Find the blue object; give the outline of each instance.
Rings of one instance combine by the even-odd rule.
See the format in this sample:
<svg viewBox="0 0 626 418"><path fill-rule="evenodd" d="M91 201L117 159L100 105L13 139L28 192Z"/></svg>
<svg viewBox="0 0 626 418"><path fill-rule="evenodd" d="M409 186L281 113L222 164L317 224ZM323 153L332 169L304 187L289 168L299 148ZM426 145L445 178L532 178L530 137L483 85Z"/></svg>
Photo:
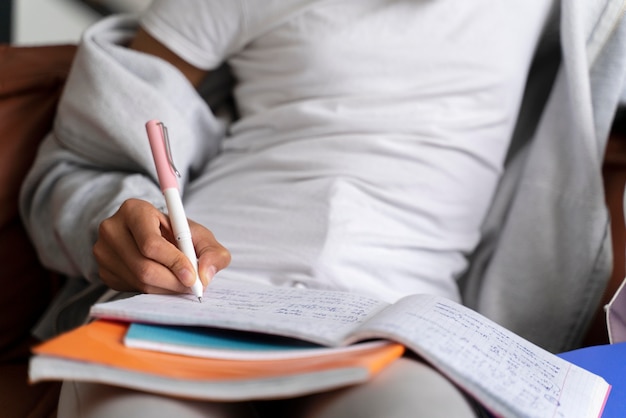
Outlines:
<svg viewBox="0 0 626 418"><path fill-rule="evenodd" d="M145 341L156 343L167 344L182 347L189 347L216 350L224 350L246 352L266 352L292 350L309 350L324 347L308 342L289 338L251 332L237 331L203 327L175 326L146 324L140 323L131 323L124 340Z"/></svg>
<svg viewBox="0 0 626 418"><path fill-rule="evenodd" d="M602 377L612 386L602 417L605 418L622 418L626 417L626 343L617 343L619 344L602 345L583 348L559 354L558 356L589 371Z"/></svg>

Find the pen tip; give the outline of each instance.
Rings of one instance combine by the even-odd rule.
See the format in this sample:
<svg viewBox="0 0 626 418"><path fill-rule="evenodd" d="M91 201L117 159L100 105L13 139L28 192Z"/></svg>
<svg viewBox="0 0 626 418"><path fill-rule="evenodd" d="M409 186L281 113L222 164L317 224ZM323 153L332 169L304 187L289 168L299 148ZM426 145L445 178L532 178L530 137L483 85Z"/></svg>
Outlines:
<svg viewBox="0 0 626 418"><path fill-rule="evenodd" d="M199 302L202 303L202 297L198 297Z"/></svg>

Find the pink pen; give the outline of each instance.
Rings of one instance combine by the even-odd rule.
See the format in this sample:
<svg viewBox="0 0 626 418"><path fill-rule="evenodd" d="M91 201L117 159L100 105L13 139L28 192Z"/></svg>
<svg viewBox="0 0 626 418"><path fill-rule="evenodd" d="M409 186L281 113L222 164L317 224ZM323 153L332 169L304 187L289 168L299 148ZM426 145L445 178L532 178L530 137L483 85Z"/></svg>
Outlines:
<svg viewBox="0 0 626 418"><path fill-rule="evenodd" d="M188 222L182 202L177 179L181 175L176 169L172 159L167 128L163 123L157 120L152 120L146 123L146 129L156 167L159 183L165 198L169 216L173 231L177 241L178 247L188 258L193 263L196 279L192 287L193 294L202 302L203 288L201 281L198 274L198 266L197 259Z"/></svg>

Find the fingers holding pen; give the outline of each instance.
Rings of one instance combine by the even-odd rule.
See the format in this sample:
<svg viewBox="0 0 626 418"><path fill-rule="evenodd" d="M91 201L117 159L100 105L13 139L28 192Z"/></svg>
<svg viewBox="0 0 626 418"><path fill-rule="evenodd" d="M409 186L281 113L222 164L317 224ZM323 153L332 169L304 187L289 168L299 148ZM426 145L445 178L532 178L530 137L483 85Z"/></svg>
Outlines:
<svg viewBox="0 0 626 418"><path fill-rule="evenodd" d="M136 199L129 199L121 205L120 209L112 216L101 223L98 239L93 249L102 281L113 289L123 291L138 291L146 293L188 293L196 278L194 264L176 247L176 240L168 217L148 202ZM192 238L198 261L198 275L205 288L217 272L229 265L231 257L229 251L218 242L211 231L196 222L189 221Z"/></svg>
<svg viewBox="0 0 626 418"><path fill-rule="evenodd" d="M171 241L171 233L166 216L149 203L138 199L128 199L113 216L103 221L100 225L98 239L93 249L94 255L99 266L99 272L103 282L113 289L125 291L139 291L147 293L186 293L188 289L184 280L189 281L189 274L193 276L193 265L175 246Z"/></svg>
<svg viewBox="0 0 626 418"><path fill-rule="evenodd" d="M133 228L131 232L140 254L139 260L146 260L137 264L136 274L141 278L144 283L160 287L164 286L178 293L187 293L190 286L194 283L196 278L195 267L185 254L178 249L175 244L176 240L171 232L167 217L157 210L160 220L160 228L157 232L142 228Z"/></svg>
<svg viewBox="0 0 626 418"><path fill-rule="evenodd" d="M217 272L225 268L230 264L231 258L231 254L224 246L219 243L212 232L203 226L189 219L190 230L192 234L195 248L198 260L198 274L205 288Z"/></svg>

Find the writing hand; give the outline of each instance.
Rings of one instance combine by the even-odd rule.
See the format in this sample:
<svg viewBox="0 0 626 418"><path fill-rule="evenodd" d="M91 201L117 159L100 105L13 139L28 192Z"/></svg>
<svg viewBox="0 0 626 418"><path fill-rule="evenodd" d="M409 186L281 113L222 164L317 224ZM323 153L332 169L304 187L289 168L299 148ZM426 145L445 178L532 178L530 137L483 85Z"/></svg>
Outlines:
<svg viewBox="0 0 626 418"><path fill-rule="evenodd" d="M168 217L148 202L137 199L130 199L123 203L116 213L102 222L99 227L99 236L93 248L93 252L99 267L99 274L104 283L112 289L123 291L137 291L147 293L188 293L190 287L195 281L192 264L176 246ZM215 238L211 231L199 224L189 221L190 227L196 252L198 257L199 275L205 288L216 272L230 264L230 253Z"/></svg>

